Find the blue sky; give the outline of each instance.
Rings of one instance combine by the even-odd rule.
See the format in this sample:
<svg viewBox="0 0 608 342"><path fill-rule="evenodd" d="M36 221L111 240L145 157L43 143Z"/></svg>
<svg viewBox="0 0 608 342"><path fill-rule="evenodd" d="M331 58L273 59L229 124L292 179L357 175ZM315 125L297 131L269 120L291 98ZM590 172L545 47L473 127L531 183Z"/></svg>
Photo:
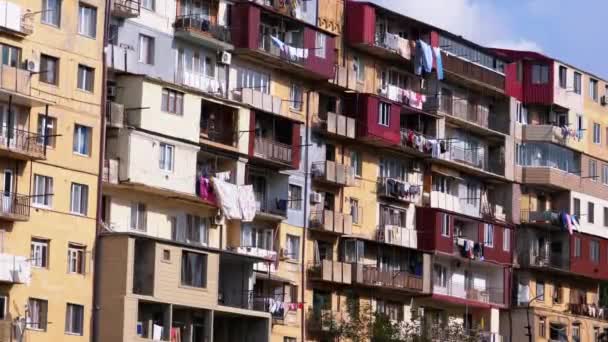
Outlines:
<svg viewBox="0 0 608 342"><path fill-rule="evenodd" d="M506 48L525 49L539 51L573 65L608 80L608 1L604 0L372 0L380 5L443 28L481 44Z"/></svg>

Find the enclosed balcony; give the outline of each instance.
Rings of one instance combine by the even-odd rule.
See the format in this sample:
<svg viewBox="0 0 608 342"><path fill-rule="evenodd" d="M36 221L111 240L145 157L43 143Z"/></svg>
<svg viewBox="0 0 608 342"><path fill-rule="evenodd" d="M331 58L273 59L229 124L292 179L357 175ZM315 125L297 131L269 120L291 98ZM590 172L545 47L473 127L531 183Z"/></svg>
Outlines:
<svg viewBox="0 0 608 342"><path fill-rule="evenodd" d="M310 264L308 268L309 276L312 280L341 284L351 284L352 278L352 265L350 264L337 261L329 260L324 259Z"/></svg>
<svg viewBox="0 0 608 342"><path fill-rule="evenodd" d="M259 4L251 2L236 3L232 8L232 23L240 23L231 27L232 40L234 44L236 53L253 60L262 61L276 68L308 79L327 80L333 77L335 61L335 38L329 33L322 31L316 26L282 15Z"/></svg>
<svg viewBox="0 0 608 342"><path fill-rule="evenodd" d="M268 169L249 167L247 170L247 184L252 184L256 203L257 214L258 218L264 218L270 220L282 221L287 215L287 210L289 206L288 197L288 175L276 174L271 177Z"/></svg>
<svg viewBox="0 0 608 342"><path fill-rule="evenodd" d="M505 175L505 148L504 141L484 141L470 135L465 134L461 131L451 130L446 130L446 140L448 143L448 148L447 152L441 155L441 160L450 161L450 165L457 166L463 170L475 172L485 176L491 176L487 174L490 174L501 177Z"/></svg>
<svg viewBox="0 0 608 342"><path fill-rule="evenodd" d="M328 134L333 136L351 139L355 139L356 129L356 119L351 117L331 112L326 112L324 113L319 113L319 120L318 127L324 132Z"/></svg>
<svg viewBox="0 0 608 342"><path fill-rule="evenodd" d="M141 5L139 0L111 0L110 4L111 8L111 14L116 17L123 18L134 18L139 16L140 12L140 7Z"/></svg>
<svg viewBox="0 0 608 342"><path fill-rule="evenodd" d="M549 143L542 143L534 142L520 145L519 152L516 159L518 165L522 166L522 183L529 184L536 184L564 190L577 189L581 187L581 155L573 150Z"/></svg>
<svg viewBox="0 0 608 342"><path fill-rule="evenodd" d="M200 137L202 143L217 147L226 148L230 150L236 150L238 139L238 109L213 102L203 100L201 105Z"/></svg>
<svg viewBox="0 0 608 342"><path fill-rule="evenodd" d="M20 5L14 2L6 1L0 9L0 29L3 33L8 34L20 39L32 34L34 30L34 21L36 12L32 12L28 9L25 9Z"/></svg>
<svg viewBox="0 0 608 342"><path fill-rule="evenodd" d="M9 103L13 106L32 107L40 107L53 104L50 102L40 97L40 92L36 89L32 87L31 80L33 75L31 71L3 64L0 67L0 102Z"/></svg>
<svg viewBox="0 0 608 342"><path fill-rule="evenodd" d="M0 254L0 283L17 284L29 284L31 277L31 264L27 257L8 254Z"/></svg>
<svg viewBox="0 0 608 342"><path fill-rule="evenodd" d="M106 109L106 126L114 128L122 128L125 123L125 112L124 105L113 101L108 101Z"/></svg>
<svg viewBox="0 0 608 342"><path fill-rule="evenodd" d="M250 134L250 156L254 157L260 163L270 167L282 169L298 168L300 161L300 143L301 139L300 130L300 124L280 117L265 113L251 111L252 126L256 128Z"/></svg>
<svg viewBox="0 0 608 342"><path fill-rule="evenodd" d="M357 96L351 96L347 99L345 108L348 113L358 113L357 120L357 139L373 144L383 146L392 146L399 145L401 140L400 127L400 118L402 106L388 101L383 101L381 97L369 94L357 94Z"/></svg>
<svg viewBox="0 0 608 342"><path fill-rule="evenodd" d="M330 185L345 186L355 186L355 181L354 170L352 166L348 165L344 165L330 160L317 162L312 163L312 176L313 180L319 182Z"/></svg>
<svg viewBox="0 0 608 342"><path fill-rule="evenodd" d="M377 241L387 244L416 249L418 245L418 241L417 230L415 229L404 227L397 224L381 224L376 231L376 237Z"/></svg>
<svg viewBox="0 0 608 342"><path fill-rule="evenodd" d="M177 7L178 11L174 24L176 36L192 41L194 43L206 45L208 47L223 50L229 50L232 48L231 43L231 33L228 24L226 3L208 0L197 1L185 0L180 0Z"/></svg>
<svg viewBox="0 0 608 342"><path fill-rule="evenodd" d="M332 210L326 210L319 208L312 208L310 216L310 227L322 231L342 235L342 234L349 235L352 231L352 216L347 214L336 212Z"/></svg>

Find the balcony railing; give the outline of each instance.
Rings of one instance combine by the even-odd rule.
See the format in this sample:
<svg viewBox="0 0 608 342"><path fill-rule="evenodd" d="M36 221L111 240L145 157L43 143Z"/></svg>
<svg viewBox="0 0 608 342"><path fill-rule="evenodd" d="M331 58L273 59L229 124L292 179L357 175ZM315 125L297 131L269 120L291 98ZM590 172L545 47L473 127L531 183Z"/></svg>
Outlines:
<svg viewBox="0 0 608 342"><path fill-rule="evenodd" d="M440 112L450 117L456 118L460 120L468 122L477 126L506 134L509 130L509 120L507 111L504 113L491 111L489 106L480 105L479 103L470 102L466 99L455 98L454 96L445 94L426 98L424 105L424 109L433 112Z"/></svg>
<svg viewBox="0 0 608 342"><path fill-rule="evenodd" d="M213 95L218 95L223 94L225 87L224 82L218 81L215 77L211 77L202 73L189 70L178 70L176 74L176 83L186 86L194 88L209 93Z"/></svg>
<svg viewBox="0 0 608 342"><path fill-rule="evenodd" d="M452 144L450 147L450 159L454 161L461 162L480 169L487 170L487 163L485 149L476 148L476 149L465 148L461 146Z"/></svg>
<svg viewBox="0 0 608 342"><path fill-rule="evenodd" d="M1 217L7 220L16 221L25 221L29 219L30 213L30 205L31 197L29 196L10 192L12 193L3 192L1 196L2 196L2 200L0 202L0 217Z"/></svg>
<svg viewBox="0 0 608 342"><path fill-rule="evenodd" d="M254 191L254 194L256 202L256 209L258 213L262 213L281 216L286 218L287 214L288 201L284 199L276 198L272 198L268 197L266 192Z"/></svg>
<svg viewBox="0 0 608 342"><path fill-rule="evenodd" d="M382 242L388 244L411 248L416 249L418 239L417 234L417 230L399 226L395 225L382 225L376 229L376 237L377 241Z"/></svg>
<svg viewBox="0 0 608 342"><path fill-rule="evenodd" d="M19 95L32 96L31 79L31 72L27 70L17 68L6 65L0 65L0 91L4 90L15 93Z"/></svg>
<svg viewBox="0 0 608 342"><path fill-rule="evenodd" d="M545 224L559 226L561 225L560 215L558 212L550 211L539 211L521 210L520 219L521 223L526 223Z"/></svg>
<svg viewBox="0 0 608 342"><path fill-rule="evenodd" d="M381 89L380 94L391 100L408 106L414 108L422 110L427 99L426 95L420 93L409 89L405 89L389 84L385 88Z"/></svg>
<svg viewBox="0 0 608 342"><path fill-rule="evenodd" d="M7 254L0 254L0 282L24 284L29 282L31 278L31 267L30 262L27 257L22 256L18 256Z"/></svg>
<svg viewBox="0 0 608 342"><path fill-rule="evenodd" d="M214 24L205 16L198 14L191 14L187 15L181 15L177 16L174 25L176 31L193 31L207 34L216 39L223 42L230 43L231 41L230 28L223 26Z"/></svg>
<svg viewBox="0 0 608 342"><path fill-rule="evenodd" d="M351 284L352 278L352 266L351 264L330 260L322 260L319 262L310 263L308 268L309 272L309 276L313 279L336 283Z"/></svg>
<svg viewBox="0 0 608 342"><path fill-rule="evenodd" d="M467 284L455 282L448 282L445 287L440 284L435 284L433 288L434 293L478 302L502 305L504 304L504 290L500 288L482 287L475 286L474 284Z"/></svg>
<svg viewBox="0 0 608 342"><path fill-rule="evenodd" d="M505 85L505 76L495 71L470 62L453 55L442 52L443 69L447 72L477 84L492 88L500 92L504 91Z"/></svg>
<svg viewBox="0 0 608 342"><path fill-rule="evenodd" d="M254 264L254 270L262 272L276 272L277 255L277 251L269 250L253 246L240 246L236 248L236 252L244 255L248 255L263 258L267 260L265 261Z"/></svg>
<svg viewBox="0 0 608 342"><path fill-rule="evenodd" d="M418 196L421 192L421 185L414 185L404 181L398 179L382 177L378 178L377 186L378 196L386 197L403 201L412 202L417 200Z"/></svg>
<svg viewBox="0 0 608 342"><path fill-rule="evenodd" d="M324 115L320 115L322 122L322 128L329 133L353 139L355 138L356 130L356 119L342 115L330 112L328 112Z"/></svg>
<svg viewBox="0 0 608 342"><path fill-rule="evenodd" d="M608 307L600 306L594 303L590 304L583 303L568 303L568 308L571 314L594 318L606 321L608 321Z"/></svg>
<svg viewBox="0 0 608 342"><path fill-rule="evenodd" d="M329 210L321 210L317 211L312 211L310 215L310 221L311 227L323 230L329 232L340 234L351 234L352 228L352 216L347 214L340 213Z"/></svg>
<svg viewBox="0 0 608 342"><path fill-rule="evenodd" d="M105 182L113 184L118 184L119 176L118 178L119 165L119 161L116 159L104 159L104 164L102 176L102 181Z"/></svg>
<svg viewBox="0 0 608 342"><path fill-rule="evenodd" d="M413 275L405 271L394 271L382 270L375 266L358 264L356 267L356 278L357 283L373 286L384 287L398 289L419 291L423 291L423 280L421 276Z"/></svg>
<svg viewBox="0 0 608 342"><path fill-rule="evenodd" d="M287 164L292 164L292 146L285 144L269 139L261 138L256 136L254 146L254 153L258 156L269 160Z"/></svg>
<svg viewBox="0 0 608 342"><path fill-rule="evenodd" d="M111 0L111 7L112 15L123 18L131 18L139 16L140 10L140 0Z"/></svg>
<svg viewBox="0 0 608 342"><path fill-rule="evenodd" d="M374 41L376 46L389 50L397 54L406 59L411 59L415 52L412 48L413 41L408 40L399 36L398 34L394 34L389 32L376 32Z"/></svg>
<svg viewBox="0 0 608 342"><path fill-rule="evenodd" d="M283 115L283 107L281 98L262 91L250 88L245 88L241 89L232 89L232 98L245 104L269 113L271 113L279 115Z"/></svg>
<svg viewBox="0 0 608 342"><path fill-rule="evenodd" d="M291 46L282 42L282 49L273 41L273 36L269 35L260 35L258 43L258 49L267 53L282 60L287 62L296 64L301 65L305 64L306 60L308 59L309 49L302 47Z"/></svg>
<svg viewBox="0 0 608 342"><path fill-rule="evenodd" d="M17 129L0 128L0 149L25 156L29 159L43 159L45 155L44 142L44 136L39 134Z"/></svg>
<svg viewBox="0 0 608 342"><path fill-rule="evenodd" d="M503 221L507 221L507 216L502 205L496 204L491 202L487 202L481 204L480 211L482 218L487 218L495 220Z"/></svg>
<svg viewBox="0 0 608 342"><path fill-rule="evenodd" d="M320 162L316 162L312 164L312 175L314 179L328 183L340 185L351 186L355 185L354 171L353 167L337 163L334 161L322 161Z"/></svg>

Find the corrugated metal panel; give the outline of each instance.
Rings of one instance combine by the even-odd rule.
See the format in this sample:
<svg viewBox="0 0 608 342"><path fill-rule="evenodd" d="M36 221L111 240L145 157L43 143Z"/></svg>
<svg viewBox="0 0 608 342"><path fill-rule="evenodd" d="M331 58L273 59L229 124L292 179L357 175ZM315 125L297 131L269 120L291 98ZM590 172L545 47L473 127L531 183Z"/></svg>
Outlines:
<svg viewBox="0 0 608 342"><path fill-rule="evenodd" d="M351 1L347 1L346 6L346 39L349 44L373 44L375 37L375 8L369 4Z"/></svg>

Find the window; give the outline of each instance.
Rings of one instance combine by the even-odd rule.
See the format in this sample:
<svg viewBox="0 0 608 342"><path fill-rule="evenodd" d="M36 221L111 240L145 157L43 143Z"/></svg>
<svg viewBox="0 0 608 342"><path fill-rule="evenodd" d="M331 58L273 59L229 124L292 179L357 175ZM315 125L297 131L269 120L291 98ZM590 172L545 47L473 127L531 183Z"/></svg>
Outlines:
<svg viewBox="0 0 608 342"><path fill-rule="evenodd" d="M293 83L292 84L290 94L290 108L296 110L300 111L302 110L303 100L303 91L301 86L297 84Z"/></svg>
<svg viewBox="0 0 608 342"><path fill-rule="evenodd" d="M33 298L29 298L26 313L26 327L31 329L38 330L46 331L47 325L47 318L48 302L45 300Z"/></svg>
<svg viewBox="0 0 608 342"><path fill-rule="evenodd" d="M207 245L209 238L209 222L208 218L201 217L196 215L192 215L188 214L186 217L186 243L205 245Z"/></svg>
<svg viewBox="0 0 608 342"><path fill-rule="evenodd" d="M553 293L553 303L556 304L562 303L563 295L563 289L561 284L556 283L554 286Z"/></svg>
<svg viewBox="0 0 608 342"><path fill-rule="evenodd" d="M466 203L470 205L477 205L479 200L479 188L477 184L472 183L468 183L466 184L467 194Z"/></svg>
<svg viewBox="0 0 608 342"><path fill-rule="evenodd" d="M601 127L599 123L594 123L593 126L593 143L597 144L601 144Z"/></svg>
<svg viewBox="0 0 608 342"><path fill-rule="evenodd" d="M171 258L171 254L170 250L166 249L163 250L162 259L163 261L170 262Z"/></svg>
<svg viewBox="0 0 608 342"><path fill-rule="evenodd" d="M58 58L42 54L41 53L40 60L40 74L39 78L40 82L54 85L58 85L59 67L59 60Z"/></svg>
<svg viewBox="0 0 608 342"><path fill-rule="evenodd" d="M559 66L559 86L564 89L568 88L567 87L567 68L564 66Z"/></svg>
<svg viewBox="0 0 608 342"><path fill-rule="evenodd" d="M94 86L94 69L90 67L83 65L78 65L77 89L84 90L89 92L93 92Z"/></svg>
<svg viewBox="0 0 608 342"><path fill-rule="evenodd" d="M297 339L294 337L284 337L284 341L282 342L297 342ZM304 1L303 3L305 3Z"/></svg>
<svg viewBox="0 0 608 342"><path fill-rule="evenodd" d="M268 94L270 91L270 75L253 70L240 67L236 67L237 71L237 79L236 90L241 91L246 88L260 91L260 92Z"/></svg>
<svg viewBox="0 0 608 342"><path fill-rule="evenodd" d="M595 240L591 240L589 241L590 253L590 260L595 263L599 263L600 248L599 241Z"/></svg>
<svg viewBox="0 0 608 342"><path fill-rule="evenodd" d="M207 255L188 251L182 251L181 278L181 282L183 285L195 287L202 288L206 287L206 281Z"/></svg>
<svg viewBox="0 0 608 342"><path fill-rule="evenodd" d="M600 331L599 327L594 327L593 330L593 341L596 342L600 342Z"/></svg>
<svg viewBox="0 0 608 342"><path fill-rule="evenodd" d="M575 214L579 219L581 216L581 204L580 199L576 198L573 198L574 215Z"/></svg>
<svg viewBox="0 0 608 342"><path fill-rule="evenodd" d="M593 181L597 181L598 176L597 173L597 164L596 160L590 159L589 162L589 178Z"/></svg>
<svg viewBox="0 0 608 342"><path fill-rule="evenodd" d="M30 254L31 261L31 265L34 267L44 268L48 268L49 246L49 240L39 239L32 239L31 244L31 256Z"/></svg>
<svg viewBox="0 0 608 342"><path fill-rule="evenodd" d="M588 202L588 206L587 219L588 223L594 223L594 203L592 202Z"/></svg>
<svg viewBox="0 0 608 342"><path fill-rule="evenodd" d="M141 5L141 7L148 10L153 11L155 10L155 0L142 0Z"/></svg>
<svg viewBox="0 0 608 342"><path fill-rule="evenodd" d="M388 301L378 300L376 303L376 312L395 322L399 322L403 320L403 304L396 302L392 302Z"/></svg>
<svg viewBox="0 0 608 342"><path fill-rule="evenodd" d="M73 140L73 152L81 155L88 156L90 155L91 131L91 128L83 125L75 124Z"/></svg>
<svg viewBox="0 0 608 342"><path fill-rule="evenodd" d="M7 318L8 298L6 295L0 295L0 320L6 320Z"/></svg>
<svg viewBox="0 0 608 342"><path fill-rule="evenodd" d="M364 80L364 64L361 58L357 56L353 56L353 67L356 74L356 77L357 81L363 82Z"/></svg>
<svg viewBox="0 0 608 342"><path fill-rule="evenodd" d="M494 242L494 226L491 224L484 224L484 245L491 248L494 247L493 240Z"/></svg>
<svg viewBox="0 0 608 342"><path fill-rule="evenodd" d="M573 81L574 91L575 93L580 95L582 92L582 84L581 79L582 81L582 76L580 73L576 72L574 72L574 83Z"/></svg>
<svg viewBox="0 0 608 342"><path fill-rule="evenodd" d="M68 273L85 274L85 265L86 247L79 245L70 243L68 246Z"/></svg>
<svg viewBox="0 0 608 342"><path fill-rule="evenodd" d="M581 255L581 242L580 238L576 237L574 237L574 257L580 257Z"/></svg>
<svg viewBox="0 0 608 342"><path fill-rule="evenodd" d="M546 317L541 316L540 318L539 316L539 333L538 331L539 337L546 337Z"/></svg>
<svg viewBox="0 0 608 342"><path fill-rule="evenodd" d="M83 335L83 320L84 306L80 305L68 303L66 309L66 315L65 332L69 334Z"/></svg>
<svg viewBox="0 0 608 342"><path fill-rule="evenodd" d="M540 280L537 280L536 285L536 296L538 301L544 301L545 285L544 281Z"/></svg>
<svg viewBox="0 0 608 342"><path fill-rule="evenodd" d="M390 104L384 102L380 102L379 105L379 113L378 124L384 126L389 127L390 125Z"/></svg>
<svg viewBox="0 0 608 342"><path fill-rule="evenodd" d="M37 133L37 143L41 145L46 144L47 147L55 147L55 139L57 124L57 119L53 117L47 116L44 114L39 114L38 118Z"/></svg>
<svg viewBox="0 0 608 342"><path fill-rule="evenodd" d="M88 187L89 186L77 183L72 183L71 188L71 204L70 209L72 213L83 215L87 215L88 203Z"/></svg>
<svg viewBox="0 0 608 342"><path fill-rule="evenodd" d="M511 233L510 229L505 229L507 228L503 229L503 251L507 252L510 251L510 245Z"/></svg>
<svg viewBox="0 0 608 342"><path fill-rule="evenodd" d="M168 171L172 171L173 169L174 151L174 146L172 145L167 144L163 143L160 143L160 148L159 167L161 170Z"/></svg>
<svg viewBox="0 0 608 342"><path fill-rule="evenodd" d="M147 229L147 214L146 205L143 203L131 203L130 222L130 228L135 230L144 231L144 233Z"/></svg>
<svg viewBox="0 0 608 342"><path fill-rule="evenodd" d="M59 27L61 18L61 4L62 0L43 0L42 3L41 22L45 24L53 25Z"/></svg>
<svg viewBox="0 0 608 342"><path fill-rule="evenodd" d="M449 237L450 235L450 216L444 213L442 213L442 236Z"/></svg>
<svg viewBox="0 0 608 342"><path fill-rule="evenodd" d="M602 168L601 180L604 185L608 185L608 164L604 164L603 163Z"/></svg>
<svg viewBox="0 0 608 342"><path fill-rule="evenodd" d="M434 285L445 288L447 285L448 280L447 277L447 268L444 266L440 264L434 264Z"/></svg>
<svg viewBox="0 0 608 342"><path fill-rule="evenodd" d="M589 94L590 98L597 102L598 99L598 81L594 79L590 78L589 83Z"/></svg>
<svg viewBox="0 0 608 342"><path fill-rule="evenodd" d="M360 222L360 210L359 203L358 199L352 198L352 196L349 200L350 204L350 211L352 219L352 223L357 224L361 223Z"/></svg>
<svg viewBox="0 0 608 342"><path fill-rule="evenodd" d="M297 185L289 184L288 199L289 203L288 204L289 209L296 210L302 210L302 187Z"/></svg>
<svg viewBox="0 0 608 342"><path fill-rule="evenodd" d="M324 33L320 32L316 32L314 50L315 48L315 56L321 58L326 58L326 36Z"/></svg>
<svg viewBox="0 0 608 342"><path fill-rule="evenodd" d="M362 175L362 160L360 152L358 151L351 150L350 153L350 163L353 170L355 176L357 176L361 177Z"/></svg>
<svg viewBox="0 0 608 342"><path fill-rule="evenodd" d="M250 224L245 224L242 226L241 247L252 247L270 251L274 249L273 244L274 235L272 229L267 229L256 227L254 227Z"/></svg>
<svg viewBox="0 0 608 342"><path fill-rule="evenodd" d="M51 177L35 174L34 177L34 195L31 201L36 205L47 207L52 207L53 183L53 178Z"/></svg>
<svg viewBox="0 0 608 342"><path fill-rule="evenodd" d="M165 112L170 113L181 115L183 114L183 100L184 94L180 92L171 89L163 88L162 92L161 105L161 110Z"/></svg>
<svg viewBox="0 0 608 342"><path fill-rule="evenodd" d="M576 117L576 133L578 138L581 139L583 135L584 129L584 122L583 115L579 114L577 114Z"/></svg>
<svg viewBox="0 0 608 342"><path fill-rule="evenodd" d="M605 206L603 211L604 217L604 226L607 227L608 227L608 208L606 207Z"/></svg>
<svg viewBox="0 0 608 342"><path fill-rule="evenodd" d="M532 65L532 83L535 84L544 84L548 83L549 73L549 68L547 65L535 64L536 65Z"/></svg>
<svg viewBox="0 0 608 342"><path fill-rule="evenodd" d="M93 7L80 3L79 6L79 14L78 33L92 38L96 38L96 27L97 23L96 19L97 15L97 9Z"/></svg>
<svg viewBox="0 0 608 342"><path fill-rule="evenodd" d="M300 243L300 238L299 236L289 235L289 233L286 237L287 253L286 257L289 259L298 261L299 259Z"/></svg>
<svg viewBox="0 0 608 342"><path fill-rule="evenodd" d="M139 34L139 62L142 63L151 65L154 64L154 50L155 52L154 46L155 46L154 42L154 38L145 35Z"/></svg>

